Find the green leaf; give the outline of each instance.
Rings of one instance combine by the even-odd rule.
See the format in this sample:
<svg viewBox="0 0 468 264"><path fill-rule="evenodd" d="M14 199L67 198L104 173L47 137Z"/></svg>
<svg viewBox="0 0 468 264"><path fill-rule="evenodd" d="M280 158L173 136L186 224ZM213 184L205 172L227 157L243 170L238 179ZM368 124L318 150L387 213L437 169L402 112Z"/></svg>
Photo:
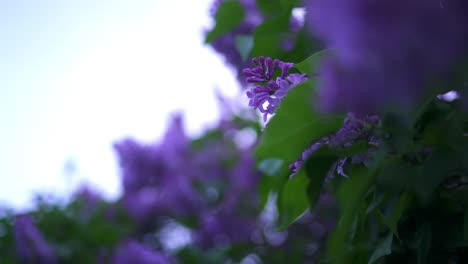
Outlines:
<svg viewBox="0 0 468 264"><path fill-rule="evenodd" d="M332 166L337 159L335 156L320 156L312 155L305 163L302 169L293 177L286 182L284 187L279 194L279 200L278 200L280 220L280 228L284 229L294 221L309 208L313 211L319 198L323 185L325 177L332 167Z"/></svg>
<svg viewBox="0 0 468 264"><path fill-rule="evenodd" d="M397 227L399 221L403 215L403 214L409 207L412 201L411 196L408 192L403 192L405 193L402 193L393 209L392 213L388 219L388 225L390 229L397 238L399 238Z"/></svg>
<svg viewBox="0 0 468 264"><path fill-rule="evenodd" d="M332 54L333 50L329 49L327 49L315 53L303 61L294 65L295 69L296 68L303 73L308 74L310 77L318 72L318 67L323 58Z"/></svg>
<svg viewBox="0 0 468 264"><path fill-rule="evenodd" d="M222 2L217 11L215 15L215 19L216 23L215 27L207 34L205 39L205 43L210 43L219 37L231 31L237 27L244 19L245 13L244 9L240 2L231 0L227 0Z"/></svg>
<svg viewBox="0 0 468 264"><path fill-rule="evenodd" d="M378 185L383 189L389 191L398 193L402 191L412 184L414 180L414 178L421 174L421 167L419 166L413 165L408 162L404 161L398 157L392 157L384 160L376 180Z"/></svg>
<svg viewBox="0 0 468 264"><path fill-rule="evenodd" d="M337 192L337 198L339 203L340 215L337 225L330 237L328 243L328 257L332 263L338 264L353 263L353 258L360 255L350 250L349 243L349 230L350 232L354 220L358 213L360 208L364 210L367 206L364 198L374 180L378 168L386 155L384 151L380 150L375 156L373 161L367 169L362 166L353 166L349 174L350 176L343 181Z"/></svg>
<svg viewBox="0 0 468 264"><path fill-rule="evenodd" d="M279 209L279 228L285 230L289 225L289 224L296 220L299 216L303 214L309 206L309 202L307 194L306 189L308 182L307 176L306 176L304 171L301 171L292 178L285 183L283 190L279 194L278 201Z"/></svg>
<svg viewBox="0 0 468 264"><path fill-rule="evenodd" d="M289 34L289 26L290 12L283 12L282 14L265 20L262 24L257 27L254 33L254 37L253 46L251 52L251 57L266 56L274 58L282 59L286 53L281 46L284 40L284 37Z"/></svg>
<svg viewBox="0 0 468 264"><path fill-rule="evenodd" d="M414 188L417 195L419 199L423 202L429 202L435 193L437 189L443 181L451 172L463 167L465 162L456 152L448 150L439 150L433 152L429 158L424 162L421 175L415 175L414 184Z"/></svg>
<svg viewBox="0 0 468 264"><path fill-rule="evenodd" d="M296 0L280 0L281 4L284 7L282 8L286 8L300 6L301 2L302 1Z"/></svg>
<svg viewBox="0 0 468 264"><path fill-rule="evenodd" d="M241 35L235 37L235 44L236 48L239 52L241 56L244 61L248 58L251 51L253 47L253 40L254 42L253 36L247 35Z"/></svg>
<svg viewBox="0 0 468 264"><path fill-rule="evenodd" d="M368 214L372 212L376 208L377 208L384 199L385 198L385 194L386 193L382 192L375 191L372 199L369 205L366 210L366 214Z"/></svg>
<svg viewBox="0 0 468 264"><path fill-rule="evenodd" d="M283 161L279 176L286 180L290 173L288 166L299 158L303 151L313 143L325 136L329 135L337 130L342 126L343 116L331 116L321 115L315 112L312 105L314 88L315 84L313 80L308 81L299 85L290 91L277 110L276 114L271 119L267 125L262 136L259 144L253 154L260 160L271 158L279 159Z"/></svg>
<svg viewBox="0 0 468 264"><path fill-rule="evenodd" d="M387 236L378 244L375 250L371 256L368 263L370 264L377 260L381 257L391 254L392 250L392 246L393 236L392 232L389 232Z"/></svg>
<svg viewBox="0 0 468 264"><path fill-rule="evenodd" d="M328 156L323 156L313 155L305 162L305 169L309 182L307 188L307 194L309 201L309 205L312 211L314 209L320 196L321 191L326 177L328 173L335 163L339 157L330 155Z"/></svg>
<svg viewBox="0 0 468 264"><path fill-rule="evenodd" d="M280 218L284 224L291 222L306 208L305 203L299 202L297 207L287 209L290 203L295 203L295 199L307 200L306 193L307 183L305 175L303 180L300 175L296 175L297 179L289 183L287 187L282 188L291 173L289 169L289 165L298 159L304 150L319 139L336 131L342 124L343 120L343 116L331 116L321 115L315 112L312 107L314 84L313 79L296 87L288 93L265 129L258 146L254 152L257 160L277 159L282 161L281 168L273 177L263 176L260 185L262 201L266 201L266 194L272 192L279 192L280 197L288 197L288 192L301 192L299 197L286 201L278 198ZM293 211L286 213L285 217L280 217L284 209ZM293 189L296 188L301 188L299 183L295 181L302 181L302 189Z"/></svg>
<svg viewBox="0 0 468 264"><path fill-rule="evenodd" d="M257 5L263 13L268 14L272 14L281 12L283 9L282 1L280 0L256 0Z"/></svg>

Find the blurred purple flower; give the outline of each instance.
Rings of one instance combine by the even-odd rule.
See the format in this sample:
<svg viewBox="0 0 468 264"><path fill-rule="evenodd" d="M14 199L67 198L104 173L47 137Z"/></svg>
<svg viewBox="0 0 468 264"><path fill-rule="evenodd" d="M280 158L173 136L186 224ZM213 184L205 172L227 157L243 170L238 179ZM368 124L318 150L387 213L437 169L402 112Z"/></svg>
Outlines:
<svg viewBox="0 0 468 264"><path fill-rule="evenodd" d="M466 55L467 44L468 2L461 0L440 1L436 0L383 0L379 1L361 0L310 0L306 2L307 9L306 20L316 35L324 41L328 47L335 50L335 55L322 65L320 78L319 101L320 107L325 111L351 111L361 113L375 113L393 105L405 108L410 108L427 93L430 82L443 76L462 55Z"/></svg>
<svg viewBox="0 0 468 264"><path fill-rule="evenodd" d="M124 191L123 204L134 218L141 221L163 214L184 214L192 212L198 208L200 204L200 200L196 192L192 187L192 182L190 166L191 160L190 155L190 143L184 132L181 115L174 115L171 120L170 124L161 144L156 144L142 145L133 140L129 139L116 143L115 148L119 157L120 163L122 170L122 179Z"/></svg>
<svg viewBox="0 0 468 264"><path fill-rule="evenodd" d="M250 241L253 233L257 227L255 218L249 217L244 217L235 214L222 212L216 213L205 212L201 217L200 222L200 226L194 231L193 238L196 244L203 248L226 245L231 243L248 242Z"/></svg>
<svg viewBox="0 0 468 264"><path fill-rule="evenodd" d="M254 67L244 69L243 73L246 77L246 82L256 84L245 93L249 99L249 106L259 110L263 115L264 122L266 120L268 115L274 114L278 106L289 90L290 90L308 78L305 74L288 74L289 70L295 65L293 63L285 62L268 57L266 58L261 56L252 60L255 65ZM275 73L278 68L280 69L280 75L274 79Z"/></svg>
<svg viewBox="0 0 468 264"><path fill-rule="evenodd" d="M52 249L36 226L35 226L33 217L29 215L17 215L15 219L14 226L14 235L16 246L17 253L20 258L24 261L28 263L50 264L57 263L57 259Z"/></svg>
<svg viewBox="0 0 468 264"><path fill-rule="evenodd" d="M233 169L232 167L230 180L231 182L231 187L234 191L238 195L244 192L255 192L257 187L258 182L261 174L255 170L255 160L250 151L248 150L240 153L239 161L237 163Z"/></svg>
<svg viewBox="0 0 468 264"><path fill-rule="evenodd" d="M145 245L135 241L125 241L120 244L117 248L115 253L112 259L112 264L131 264L135 263L142 264L165 264L176 263L173 259L163 253L152 250L151 248Z"/></svg>

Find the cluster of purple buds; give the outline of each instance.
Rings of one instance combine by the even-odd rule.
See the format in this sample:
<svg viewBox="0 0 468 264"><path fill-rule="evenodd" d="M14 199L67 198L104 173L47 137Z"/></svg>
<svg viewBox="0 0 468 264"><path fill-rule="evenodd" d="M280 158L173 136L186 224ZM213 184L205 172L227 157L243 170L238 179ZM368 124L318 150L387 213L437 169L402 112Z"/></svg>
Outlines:
<svg viewBox="0 0 468 264"><path fill-rule="evenodd" d="M246 77L246 81L255 85L248 90L246 94L249 99L249 106L259 110L263 115L264 122L266 120L268 115L273 115L278 106L289 90L308 79L306 74L293 73L289 74L289 70L295 65L289 62L284 62L277 59L273 59L269 57L263 57L261 56L252 60L255 65L254 67L244 69L243 73ZM280 69L281 73L275 79L275 72Z"/></svg>
<svg viewBox="0 0 468 264"><path fill-rule="evenodd" d="M350 147L357 141L362 140L366 140L372 145L377 146L379 140L369 133L370 128L380 123L380 118L376 115L364 115L352 113L348 113L347 117L344 121L343 127L335 133L325 137L316 142L315 142L302 153L300 158L290 165L289 167L292 173L289 177L293 177L300 169L304 161L308 159L312 154L322 147L326 145L330 147ZM353 163L362 163L367 166L370 156L367 154L359 154L354 156L341 159L336 162L331 171L330 175L334 175L335 170L340 175L347 177L344 168L345 164L349 161ZM370 150L371 153L374 150Z"/></svg>

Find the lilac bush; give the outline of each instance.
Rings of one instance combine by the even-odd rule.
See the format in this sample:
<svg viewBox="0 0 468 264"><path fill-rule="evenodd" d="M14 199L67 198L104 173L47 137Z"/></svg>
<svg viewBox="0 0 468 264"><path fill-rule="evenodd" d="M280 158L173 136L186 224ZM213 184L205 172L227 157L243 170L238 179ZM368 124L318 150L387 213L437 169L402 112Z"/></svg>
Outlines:
<svg viewBox="0 0 468 264"><path fill-rule="evenodd" d="M122 197L109 203L91 189L79 188L69 204L60 205L40 200L35 210L25 215L10 213L0 217L0 263L213 263L464 263L468 261L466 222L468 159L467 70L468 4L461 0L372 1L368 0L270 0L220 0L213 3L211 14L216 20L214 29L206 33L209 44L226 59L227 66L234 67L248 101L240 112L232 110L232 101L219 99L223 119L197 138L186 135L181 114L171 116L167 131L158 143L143 143L130 138L117 141L114 147L120 167ZM239 36L248 39L252 47L239 47ZM296 11L305 7L305 25ZM268 123L257 121L254 111L259 112ZM252 142L243 142L241 135L250 133ZM317 46L327 50L317 53Z"/></svg>

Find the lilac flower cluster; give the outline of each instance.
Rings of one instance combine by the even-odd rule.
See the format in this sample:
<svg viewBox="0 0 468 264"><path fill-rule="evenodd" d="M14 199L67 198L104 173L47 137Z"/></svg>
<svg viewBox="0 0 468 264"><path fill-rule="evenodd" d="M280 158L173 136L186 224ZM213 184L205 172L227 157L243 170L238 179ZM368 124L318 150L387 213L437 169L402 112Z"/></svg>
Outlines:
<svg viewBox="0 0 468 264"><path fill-rule="evenodd" d="M206 142L202 148L193 150L186 136L182 126L180 116L176 116L169 127L161 145L141 145L131 140L127 140L120 142L115 145L120 158L122 170L124 193L124 205L133 217L143 223L153 222L162 216L166 217L191 216L199 218L200 227L193 234L195 242L204 247L211 246L216 242L217 236L224 237L227 242L242 240L248 240L255 227L255 216L243 217L237 213L241 206L250 203L248 206L255 208L255 190L259 175L253 168L253 159L248 152L240 152L234 144L229 144L230 140L219 139Z"/></svg>
<svg viewBox="0 0 468 264"><path fill-rule="evenodd" d="M306 0L307 11L306 20L316 36L323 40L328 47L335 50L335 55L322 65L320 82L319 103L322 110L365 113L376 113L390 106L397 106L404 109L411 109L418 100L428 94L431 82L443 78L462 55L466 55L468 45L468 2L461 0L440 1L436 0L384 0L380 1L358 0Z"/></svg>
<svg viewBox="0 0 468 264"><path fill-rule="evenodd" d="M300 169L304 161L308 159L311 155L319 149L325 146L332 147L349 147L359 140L364 140L372 145L377 145L379 141L374 135L370 133L371 128L372 128L380 123L380 118L375 115L364 115L352 113L348 113L347 117L344 121L343 127L333 134L325 137L316 142L315 142L302 153L300 158L293 163L289 167L292 172L291 177L293 177ZM370 153L374 152L374 147L370 147L369 154L360 154L338 160L330 173L330 177L334 174L335 170L339 175L346 176L343 167L349 159L353 163L363 163L367 165L370 158Z"/></svg>
<svg viewBox="0 0 468 264"><path fill-rule="evenodd" d="M97 263L177 263L177 258L161 246L161 241L147 239L157 233L168 219L178 222L182 219L192 219L196 225L190 227L190 245L203 251L240 244L245 244L266 249L264 258L268 259L268 250L290 250L290 242L295 243L299 237L307 237L307 241L302 240L294 247L301 247L304 251L306 245L322 245L335 219L323 218L328 214L314 213L303 219L296 226L300 232L287 234L285 240L274 243L264 237L271 236L262 226L261 215L259 210L257 188L260 175L255 169L255 161L251 155L251 148L240 148L229 135L230 130L238 131L239 127L235 124L226 125L227 120L223 120L220 135L203 138L196 144L186 136L180 115L174 115L160 144L144 144L128 139L115 144L122 171L123 197L113 206L105 209L102 221L109 225L113 225L120 221L116 209L122 204L134 221L135 229L116 240L114 245L98 249L95 256ZM18 254L24 261L34 263L56 263L64 257L54 250L61 250L51 246L60 243L55 240L49 244L34 223L32 216L26 215L18 215L15 222L15 237ZM72 218L81 226L96 221L96 208L106 204L98 193L86 186L81 186L74 195L74 199L81 205ZM337 207L322 199L317 203L328 211ZM315 251L309 254L311 260L317 256Z"/></svg>
<svg viewBox="0 0 468 264"><path fill-rule="evenodd" d="M266 120L268 115L273 115L280 103L287 93L290 90L307 79L307 75L304 74L294 73L289 74L289 70L295 65L293 63L285 62L267 57L259 57L252 60L255 65L254 67L244 69L243 73L246 77L246 82L256 84L245 93L249 99L249 106L259 110L263 115L264 122ZM280 75L275 78L275 73L279 68L281 72Z"/></svg>
<svg viewBox="0 0 468 264"><path fill-rule="evenodd" d="M180 165L190 161L189 152L189 141L183 129L181 116L177 115L172 118L168 129L163 139L162 144L154 144L144 145L130 139L124 140L115 144L115 148L119 157L120 163L122 170L122 180L124 192L123 203L133 217L138 221L145 222L150 220L157 215L163 214L174 215L189 214L198 210L201 206L201 202L196 192L192 187L192 179L186 176L190 171L189 167Z"/></svg>

